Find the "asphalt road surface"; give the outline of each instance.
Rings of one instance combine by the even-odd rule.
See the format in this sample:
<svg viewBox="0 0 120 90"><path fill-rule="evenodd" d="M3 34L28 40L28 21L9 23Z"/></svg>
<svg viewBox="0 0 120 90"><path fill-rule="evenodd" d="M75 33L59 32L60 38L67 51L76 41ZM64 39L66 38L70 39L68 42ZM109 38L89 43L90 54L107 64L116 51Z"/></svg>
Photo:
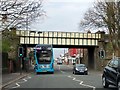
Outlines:
<svg viewBox="0 0 120 90"><path fill-rule="evenodd" d="M54 74L38 74L37 76L35 72L34 72L28 76L24 78L13 83L12 84L5 87L6 89L23 88L75 88L73 89L78 88L84 88L92 90L102 89L103 90L101 78L102 74L101 72L91 71L90 70L88 75L76 75L72 74L72 72L73 66L71 65L59 65L55 64L54 66L55 70ZM107 89L103 89L106 90L111 90L116 89L115 87L111 86L111 87Z"/></svg>

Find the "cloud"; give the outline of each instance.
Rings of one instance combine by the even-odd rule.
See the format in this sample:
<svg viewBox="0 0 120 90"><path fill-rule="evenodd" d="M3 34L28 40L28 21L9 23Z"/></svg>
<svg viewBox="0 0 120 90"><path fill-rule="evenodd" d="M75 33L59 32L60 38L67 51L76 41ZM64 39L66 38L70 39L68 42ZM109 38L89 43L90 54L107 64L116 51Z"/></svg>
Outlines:
<svg viewBox="0 0 120 90"><path fill-rule="evenodd" d="M66 0L65 1L67 2L65 2L62 0L54 0L44 3L44 8L46 12L47 16L44 20L44 22L40 23L37 22L34 26L33 24L33 28L37 30L48 31L64 31L68 32L77 31L79 30L78 25L80 21L83 17L85 12L86 12L88 8L92 6L92 1L91 3L89 2L81 2L77 3L74 1L75 2L71 2L73 1L69 2ZM80 1L82 0L78 0Z"/></svg>
<svg viewBox="0 0 120 90"><path fill-rule="evenodd" d="M79 32L79 28L78 28L80 21L83 17L85 12L92 6L93 2L92 1L94 0L88 0L90 1L84 0L43 0L45 1L43 7L45 9L47 17L45 18L43 22L37 21L37 23L32 23L34 24L30 27L34 30L45 31L60 31L64 32L62 31L69 32ZM54 49L54 58L59 57L59 55L64 53L64 49L60 49L56 48L58 49Z"/></svg>
<svg viewBox="0 0 120 90"><path fill-rule="evenodd" d="M94 2L94 0L48 0L46 1L53 2L77 2L75 3L84 2Z"/></svg>

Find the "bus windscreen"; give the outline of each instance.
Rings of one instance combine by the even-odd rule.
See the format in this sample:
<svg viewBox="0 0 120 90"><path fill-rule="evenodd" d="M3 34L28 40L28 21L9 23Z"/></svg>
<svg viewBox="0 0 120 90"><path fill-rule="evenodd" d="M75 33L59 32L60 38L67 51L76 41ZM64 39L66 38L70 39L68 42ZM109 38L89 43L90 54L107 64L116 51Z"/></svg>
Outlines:
<svg viewBox="0 0 120 90"><path fill-rule="evenodd" d="M49 64L51 61L52 51L50 50L36 50L36 55L38 63L39 64Z"/></svg>

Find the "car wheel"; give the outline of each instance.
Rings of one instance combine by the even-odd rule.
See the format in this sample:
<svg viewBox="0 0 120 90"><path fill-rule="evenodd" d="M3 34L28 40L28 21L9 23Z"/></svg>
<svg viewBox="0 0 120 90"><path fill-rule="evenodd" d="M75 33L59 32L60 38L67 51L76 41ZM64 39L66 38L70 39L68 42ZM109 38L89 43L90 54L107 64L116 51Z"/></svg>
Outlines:
<svg viewBox="0 0 120 90"><path fill-rule="evenodd" d="M85 75L88 75L88 72L86 72Z"/></svg>
<svg viewBox="0 0 120 90"><path fill-rule="evenodd" d="M50 72L50 74L54 74L54 72Z"/></svg>
<svg viewBox="0 0 120 90"><path fill-rule="evenodd" d="M75 70L73 73L76 74Z"/></svg>
<svg viewBox="0 0 120 90"><path fill-rule="evenodd" d="M73 74L76 74L75 70L74 72L73 70Z"/></svg>
<svg viewBox="0 0 120 90"><path fill-rule="evenodd" d="M118 90L120 90L120 79L118 82Z"/></svg>
<svg viewBox="0 0 120 90"><path fill-rule="evenodd" d="M105 77L102 77L102 84L104 88L108 88L109 85L108 82L107 82Z"/></svg>

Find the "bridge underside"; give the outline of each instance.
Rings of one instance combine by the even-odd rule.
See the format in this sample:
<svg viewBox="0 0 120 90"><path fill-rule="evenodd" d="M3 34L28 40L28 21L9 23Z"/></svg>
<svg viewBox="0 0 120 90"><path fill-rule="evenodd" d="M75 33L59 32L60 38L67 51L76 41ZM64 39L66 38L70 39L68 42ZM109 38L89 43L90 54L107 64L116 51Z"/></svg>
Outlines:
<svg viewBox="0 0 120 90"><path fill-rule="evenodd" d="M97 46L93 46L83 45L85 46L81 45L83 46L79 45L53 45L53 48L86 48L86 49L90 47L99 47ZM24 47L35 47L37 45L35 44L20 44Z"/></svg>
<svg viewBox="0 0 120 90"><path fill-rule="evenodd" d="M27 55L27 47L34 47L38 44L48 44L53 45L53 48L80 48L85 49L85 55L87 55L83 57L85 57L83 61L84 61L86 62L82 62L86 64L87 62L87 66L91 68L95 68L95 53L98 53L96 52L95 52L95 48L98 48L99 46L98 44L101 38L101 34L99 33L87 33L71 32L50 32L42 31L44 32L32 31L20 31L20 30L16 32L17 36L18 34L20 38L20 42L21 46L23 46L25 50L24 49L25 53L25 58Z"/></svg>
<svg viewBox="0 0 120 90"><path fill-rule="evenodd" d="M81 63L85 63L88 67L90 69L95 69L95 63L96 65L95 60L95 54L94 56L95 52L95 48L98 48L98 46L87 46L73 45L53 45L53 48L80 48L85 49L82 61ZM31 47L32 48L36 46L36 44L21 44L24 48L25 49L25 53L27 53L27 47ZM25 54L25 56L26 56L26 55Z"/></svg>

